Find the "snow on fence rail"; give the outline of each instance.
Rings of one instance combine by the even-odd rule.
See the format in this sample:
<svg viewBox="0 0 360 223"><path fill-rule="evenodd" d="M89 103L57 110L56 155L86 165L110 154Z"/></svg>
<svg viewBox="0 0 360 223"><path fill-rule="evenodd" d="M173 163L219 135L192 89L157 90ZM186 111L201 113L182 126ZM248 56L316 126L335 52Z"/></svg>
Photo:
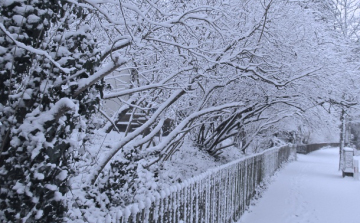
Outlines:
<svg viewBox="0 0 360 223"><path fill-rule="evenodd" d="M232 222L238 220L250 203L251 198L255 195L255 191L257 186L261 181L270 176L285 162L294 159L296 155L296 147L285 146L285 147L270 149L258 154L240 159L210 170L196 177L190 179L180 184L177 184L141 202L130 205L123 209L118 211L115 216L108 216L107 222L125 223L142 222L169 222L173 223L188 222L210 223L217 222Z"/></svg>

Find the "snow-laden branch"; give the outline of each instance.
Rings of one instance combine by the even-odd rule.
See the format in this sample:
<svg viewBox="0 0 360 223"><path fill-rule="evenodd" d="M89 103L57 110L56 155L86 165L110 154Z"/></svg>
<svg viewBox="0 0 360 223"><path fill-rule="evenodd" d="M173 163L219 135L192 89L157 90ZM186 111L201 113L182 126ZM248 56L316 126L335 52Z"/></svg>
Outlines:
<svg viewBox="0 0 360 223"><path fill-rule="evenodd" d="M269 84L271 84L278 88L284 87L290 83L291 83L299 79L301 79L314 73L322 69L323 68L315 68L309 71L304 72L301 74L287 80L281 82L274 80L271 79L265 76L256 70L256 67L252 66L247 67L241 66L237 64L227 61L222 61L221 64L225 64L235 68L244 72L249 72L255 76L255 77L259 78L263 81ZM263 73L266 74L266 73L267 72Z"/></svg>
<svg viewBox="0 0 360 223"><path fill-rule="evenodd" d="M214 91L220 88L223 88L227 86L233 82L239 79L237 78L233 78L235 79L228 80L226 83L222 84L218 84L213 86L209 89L206 92L205 89L200 85L202 84L198 83L200 87L204 92L204 95L202 101L200 101L196 110L197 111L201 110L203 108L210 98L210 97Z"/></svg>
<svg viewBox="0 0 360 223"><path fill-rule="evenodd" d="M123 25L125 24L124 20L115 20L105 11L100 7L98 5L102 3L105 3L105 0L104 2L100 1L88 0L84 0L85 3L87 3L88 4L81 3L76 2L72 0L66 0L69 2L73 3L82 7L92 9L96 11L101 13L106 19L107 21L113 25Z"/></svg>
<svg viewBox="0 0 360 223"><path fill-rule="evenodd" d="M134 147L136 147L144 144L151 140L158 132L160 132L164 124L165 120L166 119L161 119L156 126L151 132L150 134L143 138L139 140L136 140L136 142L129 144L129 146Z"/></svg>
<svg viewBox="0 0 360 223"><path fill-rule="evenodd" d="M130 45L131 43L131 36L122 36L114 41L114 43L111 47L107 48L106 49L102 51L100 61L102 61L110 55L111 53L126 47Z"/></svg>
<svg viewBox="0 0 360 223"><path fill-rule="evenodd" d="M24 49L32 53L43 56L50 60L52 64L58 68L63 72L65 73L69 73L76 68L70 68L72 69L66 68L64 68L49 55L46 51L39 49L34 48L31 46L26 45L23 43L16 40L16 39L12 37L11 33L8 32L5 27L1 22L0 24L0 28L5 34L5 35L13 41L17 47Z"/></svg>
<svg viewBox="0 0 360 223"><path fill-rule="evenodd" d="M172 130L168 136L164 137L164 138L161 143L154 147L149 148L147 151L150 152L156 151L160 151L166 147L178 134L182 132L185 127L193 120L207 114L216 112L231 108L236 108L245 106L243 102L234 102L232 103L228 103L223 105L207 108L191 114L179 123L174 130Z"/></svg>
<svg viewBox="0 0 360 223"><path fill-rule="evenodd" d="M244 145L243 145L242 149L245 150L249 147L253 140L260 132L265 130L269 128L273 125L279 122L288 117L299 114L296 112L292 113L287 113L280 117L279 116L279 114L277 114L271 117L266 118L266 121L258 126L255 131L251 134L251 136L247 138L247 143ZM277 116L278 118L276 118ZM255 121L257 121L256 119Z"/></svg>
<svg viewBox="0 0 360 223"><path fill-rule="evenodd" d="M171 28L174 24L179 23L186 15L191 14L192 14L203 11L208 11L217 10L213 7L209 6L202 6L196 7L175 17L164 22L158 22L150 20L139 8L132 4L126 3L121 3L121 4L123 7L135 12L147 22L150 24L167 28ZM198 16L198 18L203 18L199 16ZM195 15L194 18L196 18Z"/></svg>
<svg viewBox="0 0 360 223"><path fill-rule="evenodd" d="M266 103L258 106L258 108L254 108L259 104L253 104L248 106L242 110L237 112L227 120L221 124L216 128L215 133L204 142L208 151L214 152L213 150L217 145L219 142L223 141L224 135L226 140L228 132L240 125L243 121L244 120L252 116L254 116L260 113L270 106L270 105Z"/></svg>
<svg viewBox="0 0 360 223"><path fill-rule="evenodd" d="M286 81L279 86L278 84L278 87L282 87L288 85L290 83L294 82L294 81L310 75L313 73L314 73L322 69L323 68L314 68L314 69L304 72L303 73L292 78Z"/></svg>
<svg viewBox="0 0 360 223"><path fill-rule="evenodd" d="M131 94L147 90L164 87L164 84L173 79L178 75L183 72L185 72L193 69L193 67L187 67L183 69L164 79L158 83L152 84L147 85L129 89L123 90L117 92L111 93L104 95L104 99L109 99Z"/></svg>
<svg viewBox="0 0 360 223"><path fill-rule="evenodd" d="M191 15L192 18L197 19L204 19L207 17L205 16L196 15L195 13L204 12L202 11L208 12L213 11L217 11L217 9L211 6L207 6L207 5L205 6L199 6L189 10L176 17L175 17L168 22L171 22L173 24L178 23L182 20L189 18L188 15Z"/></svg>
<svg viewBox="0 0 360 223"><path fill-rule="evenodd" d="M105 167L115 155L117 153L128 143L139 135L152 125L165 109L167 108L186 92L185 90L181 89L176 91L163 103L161 105L155 112L150 119L147 120L142 126L138 128L134 131L130 133L125 137L116 145L115 145L113 149L102 161L98 166L98 167L95 171L94 175L91 180L92 185L96 181L99 175Z"/></svg>
<svg viewBox="0 0 360 223"><path fill-rule="evenodd" d="M147 40L157 42L163 43L165 44L174 46L179 47L183 49L189 50L191 49L195 49L199 47L198 45L188 46L182 45L175 42L168 41L154 38L147 38Z"/></svg>
<svg viewBox="0 0 360 223"><path fill-rule="evenodd" d="M109 99L119 97L126 95L127 95L139 92L156 88L160 88L164 87L164 84L162 83L158 83L156 84L152 84L139 87L123 90L122 90L118 92L111 93L104 95L103 99Z"/></svg>
<svg viewBox="0 0 360 223"><path fill-rule="evenodd" d="M128 61L124 60L117 59L116 61L112 61L110 62L101 69L92 75L90 77L81 79L77 81L78 85L78 87L73 96L74 98L76 97L82 92L89 87L94 84L101 79L112 72L119 67L127 62Z"/></svg>
<svg viewBox="0 0 360 223"><path fill-rule="evenodd" d="M120 132L116 125L110 117L101 109L99 109L99 111L111 124L115 130L119 133L120 133Z"/></svg>

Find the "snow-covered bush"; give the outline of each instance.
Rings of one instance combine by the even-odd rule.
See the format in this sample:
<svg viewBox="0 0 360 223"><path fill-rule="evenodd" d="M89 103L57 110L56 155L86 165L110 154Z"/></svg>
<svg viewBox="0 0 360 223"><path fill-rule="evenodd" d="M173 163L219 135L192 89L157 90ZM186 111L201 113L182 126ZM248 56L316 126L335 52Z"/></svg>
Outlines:
<svg viewBox="0 0 360 223"><path fill-rule="evenodd" d="M90 117L99 101L101 84L78 91L79 85L77 80L87 78L96 71L98 63L98 54L95 50L96 42L90 34L90 27L82 23L88 12L82 8L64 1L48 0L29 1L7 0L0 2L0 123L0 143L1 147L0 162L0 221L13 222L21 221L26 222L59 222L63 218L66 208L64 196L68 189L67 181L73 172L71 165L77 148L81 145L87 130L86 125Z"/></svg>

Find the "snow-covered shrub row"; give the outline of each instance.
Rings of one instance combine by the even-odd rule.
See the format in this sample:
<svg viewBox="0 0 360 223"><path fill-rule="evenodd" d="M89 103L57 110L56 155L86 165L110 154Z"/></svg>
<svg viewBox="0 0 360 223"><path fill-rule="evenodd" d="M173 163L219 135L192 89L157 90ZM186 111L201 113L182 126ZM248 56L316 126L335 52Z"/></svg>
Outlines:
<svg viewBox="0 0 360 223"><path fill-rule="evenodd" d="M78 149L86 140L86 134L91 132L94 127L91 122L92 116L99 104L103 85L99 82L94 81L94 73L98 70L100 53L90 27L83 22L83 18L87 16L88 11L74 2L43 0L28 1L8 0L0 0L0 7L0 222L61 222L68 208L65 204L66 194L69 190L68 180L74 172L73 164L77 162L79 154ZM82 84L92 82L86 88Z"/></svg>
<svg viewBox="0 0 360 223"><path fill-rule="evenodd" d="M182 183L174 185L150 197L145 198L140 202L132 204L120 210L114 210L107 215L106 219L99 219L97 220L108 222L210 222L230 222L238 220L249 204L251 199L255 194L256 188L262 181L272 175L284 162L291 161L296 157L296 147L285 146L280 148L269 149L259 154L255 154L248 157L237 160L210 170L198 176L192 178Z"/></svg>

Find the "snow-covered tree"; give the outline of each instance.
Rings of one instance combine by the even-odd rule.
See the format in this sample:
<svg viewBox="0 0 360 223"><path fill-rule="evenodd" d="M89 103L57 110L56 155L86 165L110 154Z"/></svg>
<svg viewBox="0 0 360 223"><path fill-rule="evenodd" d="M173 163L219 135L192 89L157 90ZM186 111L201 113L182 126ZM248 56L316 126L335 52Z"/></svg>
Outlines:
<svg viewBox="0 0 360 223"><path fill-rule="evenodd" d="M146 114L147 120L141 127L132 132L127 132L125 137L115 144L109 154L102 160L93 177L93 183L117 153L127 153L136 154L131 159L141 161L143 167L148 167L157 162L169 159L173 153L177 151L186 137L190 136L199 147L214 155L230 145L223 142L235 138L234 143L240 144L244 151L259 134L265 135L266 130L271 129L282 133L283 120L296 119L310 121L318 117L305 112L327 101L325 97L333 85L327 85L333 77L331 69L337 65L336 49L331 42L337 41L318 15L317 9L303 2L293 1L220 1L162 2L143 1L139 0L104 5L88 3L98 10L98 21L94 22L94 26L100 29L104 26L106 33L102 38L111 43L110 47L104 49L103 58L110 61L118 55L124 55L126 62L118 70L132 70L136 75L136 80L129 84L129 88L104 94L104 99L116 98L123 104L118 113L122 115L128 112L134 114L140 111ZM175 124L169 134L155 140L167 118L173 119ZM273 136L267 135L262 141L269 142ZM290 129L301 129L301 125L294 128Z"/></svg>
<svg viewBox="0 0 360 223"><path fill-rule="evenodd" d="M331 0L327 1L322 1L318 3L319 10L322 14L322 18L329 24L329 28L332 29L341 36L336 43L332 43L338 48L337 54L340 62L337 67L333 66L334 78L329 80L336 83L332 90L329 94L327 102L323 104L328 107L333 107L341 121L340 130L340 169L342 164L342 151L345 145L345 140L347 133L347 128L349 115L354 114L354 110L358 110L359 102L358 94L359 95L358 87L359 83L358 73L359 67L359 59L358 55L359 49L359 34L360 26L359 19L360 5L358 1L350 0Z"/></svg>

